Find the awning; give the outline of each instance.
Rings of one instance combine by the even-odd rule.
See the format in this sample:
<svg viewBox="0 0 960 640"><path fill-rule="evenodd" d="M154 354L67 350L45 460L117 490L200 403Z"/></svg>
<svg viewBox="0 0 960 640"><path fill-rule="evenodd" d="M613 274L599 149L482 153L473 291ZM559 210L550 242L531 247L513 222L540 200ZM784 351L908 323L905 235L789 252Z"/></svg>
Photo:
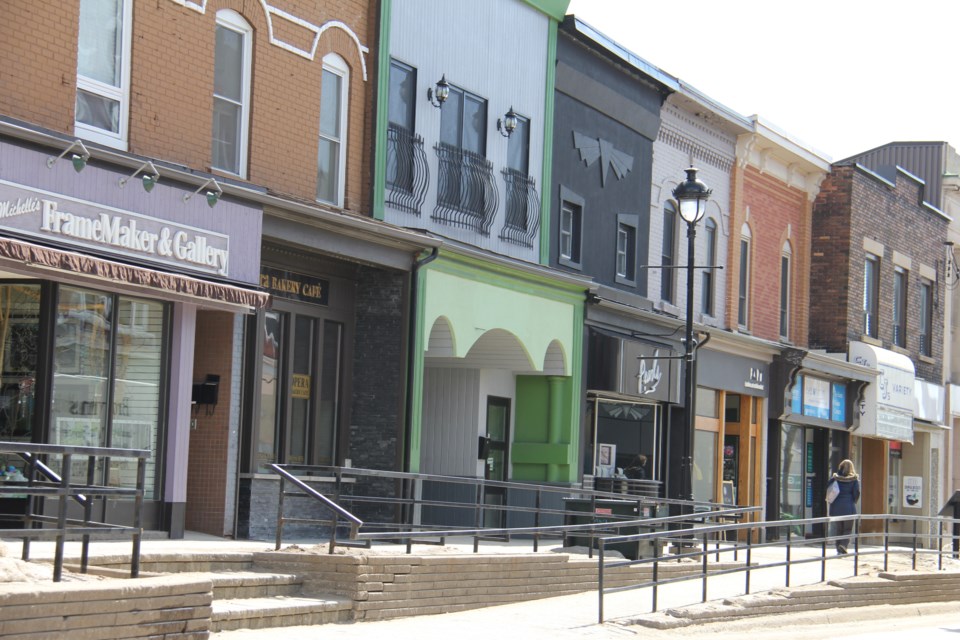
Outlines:
<svg viewBox="0 0 960 640"><path fill-rule="evenodd" d="M99 258L79 253L52 248L6 237L0 237L0 269L34 277L52 277L47 271L53 271L58 279L91 286L101 286L105 283L128 292L183 302L190 302L206 308L214 308L236 312L246 312L265 307L269 301L269 295L251 288L215 282L179 274L175 274Z"/></svg>
<svg viewBox="0 0 960 640"><path fill-rule="evenodd" d="M858 411L860 419L857 435L883 438L913 443L913 420L915 408L915 370L912 361L907 356L862 342L852 341L849 345L848 357L852 361L863 366L875 368L880 372L877 381L868 385Z"/></svg>

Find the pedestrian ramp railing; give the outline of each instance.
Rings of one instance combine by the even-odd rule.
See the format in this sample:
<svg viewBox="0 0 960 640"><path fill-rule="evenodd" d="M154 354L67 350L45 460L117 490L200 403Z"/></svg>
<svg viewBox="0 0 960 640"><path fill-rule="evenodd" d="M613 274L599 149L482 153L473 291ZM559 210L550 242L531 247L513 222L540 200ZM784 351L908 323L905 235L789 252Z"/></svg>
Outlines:
<svg viewBox="0 0 960 640"><path fill-rule="evenodd" d="M772 521L711 524L705 522L657 531L604 536L599 539L598 560L598 621L604 622L604 597L613 593L645 589L650 590L650 612L657 612L659 589L668 584L685 581L699 581L702 585L701 602L708 602L710 578L739 573L743 576L742 594L751 594L751 577L761 570L782 569L784 587L791 587L791 571L802 565L819 564L821 582L827 581L827 566L832 563L831 574L833 579L859 575L861 558L870 556L882 557L883 571L889 571L890 557L897 555L907 558L913 570L917 569L918 558L927 555L935 557L938 571L944 569L944 558L960 558L960 520L947 517L930 517L883 514L861 514L857 515ZM649 579L627 585L609 586L605 580L605 573L623 567L648 567ZM616 549L635 544L645 545L659 552L642 558L626 559ZM700 564L700 572L672 573L662 576L659 569L666 563L693 562ZM853 562L840 562L852 558Z"/></svg>
<svg viewBox="0 0 960 640"><path fill-rule="evenodd" d="M592 558L602 536L664 530L670 527L756 519L760 507L732 507L720 504L659 498L659 482L618 483L609 491L567 485L495 481L478 478L387 471L342 467L275 464L269 466L280 478L275 540L277 550L291 531L299 537L328 538L330 554L338 546L368 546L377 543L404 543L409 554L415 545L441 545L451 538L472 538L474 553L479 551L481 543L528 539L536 553L542 540L560 540L566 546L584 546ZM638 543L625 554L634 558L649 552Z"/></svg>

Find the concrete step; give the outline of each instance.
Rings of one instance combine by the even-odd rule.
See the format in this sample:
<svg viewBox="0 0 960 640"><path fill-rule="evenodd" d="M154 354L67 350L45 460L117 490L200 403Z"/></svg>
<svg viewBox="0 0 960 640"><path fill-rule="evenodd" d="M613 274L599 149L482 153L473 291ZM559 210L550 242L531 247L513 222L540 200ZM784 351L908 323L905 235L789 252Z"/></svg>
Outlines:
<svg viewBox="0 0 960 640"><path fill-rule="evenodd" d="M221 600L279 596L295 596L301 593L303 585L303 577L295 574L282 574L252 571L212 572L209 576L213 584L213 596L215 600Z"/></svg>
<svg viewBox="0 0 960 640"><path fill-rule="evenodd" d="M211 632L241 629L260 629L277 627L345 622L352 620L353 600L340 596L316 596L312 597L284 595L280 596L217 600L213 602L211 617Z"/></svg>

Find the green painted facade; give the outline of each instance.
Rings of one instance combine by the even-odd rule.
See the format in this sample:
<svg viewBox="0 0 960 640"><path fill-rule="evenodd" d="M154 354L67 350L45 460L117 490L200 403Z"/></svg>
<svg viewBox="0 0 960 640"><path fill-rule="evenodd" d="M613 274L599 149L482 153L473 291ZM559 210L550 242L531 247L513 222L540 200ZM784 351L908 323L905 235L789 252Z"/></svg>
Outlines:
<svg viewBox="0 0 960 640"><path fill-rule="evenodd" d="M447 322L452 338L450 357L464 358L480 337L492 330L506 331L516 339L533 375L516 375L515 400L516 411L511 456L514 467L513 479L564 482L575 482L579 423L574 417L580 414L584 290L582 286L561 281L454 253L441 251L439 257L419 272L418 289L423 292L416 313L417 332L410 352L415 359L413 378L409 387L414 402L408 439L410 471L419 472L425 357L433 327L439 321ZM543 375L545 358L550 347L561 349L563 356L563 375Z"/></svg>

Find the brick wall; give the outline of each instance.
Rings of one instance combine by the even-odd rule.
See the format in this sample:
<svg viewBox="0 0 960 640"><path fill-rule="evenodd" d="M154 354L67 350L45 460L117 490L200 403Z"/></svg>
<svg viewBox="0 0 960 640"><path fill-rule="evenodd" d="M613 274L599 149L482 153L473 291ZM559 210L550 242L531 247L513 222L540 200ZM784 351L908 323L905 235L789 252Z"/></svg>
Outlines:
<svg viewBox="0 0 960 640"><path fill-rule="evenodd" d="M231 534L224 525L228 476L226 470L230 464L231 446L231 405L230 390L233 385L234 317L231 313L199 311L197 315L196 344L194 359L194 382L201 382L207 374L220 375L219 403L214 407L197 405L192 413L197 427L191 431L188 467L186 529L217 535Z"/></svg>
<svg viewBox="0 0 960 640"><path fill-rule="evenodd" d="M814 271L818 292L810 313L819 319L811 328L811 346L844 352L848 341L862 339L865 238L881 245L877 345L909 356L914 362L917 377L936 383L942 382L944 290L942 277L937 273L949 222L921 203L923 185L902 173L896 175L895 186L873 174L850 166L836 166L824 182L814 208L816 236L814 248ZM902 348L893 346L893 299L894 251L909 259L907 290L906 347ZM919 341L921 264L933 271L934 277L933 331L930 357L919 356ZM827 286L831 295L818 295ZM839 304L832 295L843 296ZM839 282L846 271L846 283Z"/></svg>
<svg viewBox="0 0 960 640"><path fill-rule="evenodd" d="M785 242L789 241L791 250L791 280L787 342L801 347L807 345L809 298L809 283L808 278L810 241L809 236L811 208L805 192L785 184L771 175L762 173L751 165L742 170L742 198L736 219L731 222L729 270L728 279L730 295L729 309L731 326L737 326L737 296L739 292L739 270L741 227L745 221L751 232L751 247L747 329L753 336L781 343L780 317L781 259Z"/></svg>
<svg viewBox="0 0 960 640"><path fill-rule="evenodd" d="M364 82L360 54L354 41L341 29L328 29L320 36L313 61L270 43L268 22L261 3L247 0L220 0L208 2L204 14L167 0L135 3L132 35L129 148L130 152L210 172L215 28L217 10L235 9L251 24L254 33L248 180L280 193L315 200L322 58L328 53L337 53L350 69L345 209L367 213L372 149L373 100L376 78L377 0L334 1L319 3L303 0L284 2L281 9L316 26L335 20L343 21L370 50L365 56L368 78ZM0 113L73 136L77 65L78 2L36 4L27 0L6 1L0 33L4 46L0 51ZM312 33L274 17L274 32L301 47L310 48Z"/></svg>

